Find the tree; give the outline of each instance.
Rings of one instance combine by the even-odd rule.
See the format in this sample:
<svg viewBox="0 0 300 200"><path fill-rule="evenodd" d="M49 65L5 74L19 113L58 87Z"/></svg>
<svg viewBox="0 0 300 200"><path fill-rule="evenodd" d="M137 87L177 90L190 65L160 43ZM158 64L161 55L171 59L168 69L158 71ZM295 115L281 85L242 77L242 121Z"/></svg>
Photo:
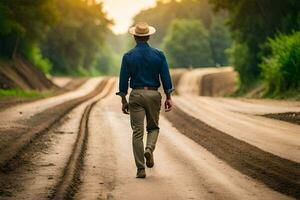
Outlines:
<svg viewBox="0 0 300 200"><path fill-rule="evenodd" d="M214 4L216 9L219 10L224 9L229 11L229 23L236 45L245 48L247 53L244 58L238 57L234 58L242 65L235 66L239 73L242 85L248 85L260 76L260 71L259 64L262 60L262 57L268 54L268 51L264 51L263 47L267 40L275 36L279 32L290 34L294 30L299 30L300 26L300 0L285 0L287 1L278 0L209 0ZM232 55L238 55L241 53L237 52ZM247 71L243 69L247 67ZM234 49L239 50L239 47ZM243 60L243 62L239 61Z"/></svg>
<svg viewBox="0 0 300 200"><path fill-rule="evenodd" d="M172 22L166 36L164 40L164 48L168 57L170 65L176 67L183 67L194 66L198 67L213 66L212 56L209 41L208 33L201 22L198 20L191 20L177 19Z"/></svg>
<svg viewBox="0 0 300 200"><path fill-rule="evenodd" d="M2 56L11 57L13 54L24 53L23 49L34 44L42 39L46 31L52 26L55 21L56 17L56 11L52 0L37 0L39 1L32 0L28 1L16 0L2 0L0 3L0 49Z"/></svg>
<svg viewBox="0 0 300 200"><path fill-rule="evenodd" d="M172 0L174 1L158 1L157 5L153 8L141 11L136 17L135 15L134 21L146 21L154 25L157 29L157 33L151 37L150 43L157 47L162 47L164 38L165 38L169 27L172 21L176 19L197 20L203 24L204 28L208 30L209 34L208 42L209 42L211 50L208 52L212 52L213 60L212 65L220 64L221 65L227 65L227 60L226 56L224 52L231 44L231 42L229 30L225 23L228 18L226 11L220 12L213 14L213 8L208 2L208 0L186 0L178 1ZM207 60L211 60L210 56ZM187 67L186 65L181 67ZM178 63L173 63L176 65Z"/></svg>
<svg viewBox="0 0 300 200"><path fill-rule="evenodd" d="M218 16L217 16L213 18L212 23L210 26L209 33L209 39L211 47L212 55L214 61L216 65L220 65L223 66L228 65L228 60L224 50L228 49L231 45L231 37L229 32L228 27L225 26L225 21L224 17Z"/></svg>
<svg viewBox="0 0 300 200"><path fill-rule="evenodd" d="M201 21L206 28L209 28L213 15L212 9L207 0L201 0L197 1L191 0L185 0L177 1L173 0L171 1L167 1L166 3L159 1L155 7L142 11L134 17L134 22L141 21L146 21L150 24L154 25L157 29L157 33L151 38L151 44L156 46L161 47L163 39L167 32L169 26L174 19L197 19Z"/></svg>
<svg viewBox="0 0 300 200"><path fill-rule="evenodd" d="M92 70L95 66L97 61L97 57L99 57L100 49L104 46L105 38L110 22L106 17L102 9L102 4L89 2L80 0L57 0L56 3L58 6L61 17L57 24L49 31L45 40L42 45L44 54L48 57L55 67L53 72L58 73L68 73L75 74L80 71L82 72Z"/></svg>
<svg viewBox="0 0 300 200"><path fill-rule="evenodd" d="M85 75L91 73L96 75L96 71L104 69L99 63L115 63L116 57L111 49L105 43L108 27L110 23L102 9L102 4L94 0L0 0L0 47L1 57L5 57L10 58L14 55L21 55L28 59L37 67L47 73L53 65L52 72L58 73L81 74ZM105 70L112 74L114 70Z"/></svg>

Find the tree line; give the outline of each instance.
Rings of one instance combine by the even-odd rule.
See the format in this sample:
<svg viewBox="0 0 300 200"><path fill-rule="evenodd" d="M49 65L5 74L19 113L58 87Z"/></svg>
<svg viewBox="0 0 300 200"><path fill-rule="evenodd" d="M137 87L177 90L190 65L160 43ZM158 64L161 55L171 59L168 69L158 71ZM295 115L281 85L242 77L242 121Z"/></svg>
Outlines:
<svg viewBox="0 0 300 200"><path fill-rule="evenodd" d="M92 0L0 0L0 47L1 57L8 59L17 56L22 56L30 60L34 65L38 67L46 73L59 74L88 75L106 73L110 73L111 69L105 65L115 65L112 50L106 42L106 36L109 31L109 27L112 22L108 19L102 9L102 4Z"/></svg>
<svg viewBox="0 0 300 200"><path fill-rule="evenodd" d="M158 1L155 7L143 11L136 15L134 19L135 22L145 20L151 24L155 25L157 29L157 33L152 37L150 42L154 45L164 49L166 52L169 62L172 67L208 67L219 65L227 65L228 61L224 50L230 47L231 41L229 30L226 26L225 21L227 17L227 13L225 12L214 13L212 7L207 0L196 1L190 0L177 1L173 0L168 2Z"/></svg>
<svg viewBox="0 0 300 200"><path fill-rule="evenodd" d="M300 91L300 36L299 32L300 24L300 0L294 0L186 0L178 1L172 0L167 2L159 1L156 7L145 10L141 12L135 17L135 21L141 21L145 20L158 27L158 33L153 37L151 42L155 45L165 50L171 66L176 67L194 67L224 65L230 64L234 66L239 75L240 92L247 91L256 85L263 83L266 95L273 96L295 90Z"/></svg>
<svg viewBox="0 0 300 200"><path fill-rule="evenodd" d="M300 40L299 34L300 24L300 0L288 0L284 1L280 0L210 0L216 10L227 10L229 14L228 22L234 42L231 51L232 62L240 75L241 86L246 89L252 84L260 80L264 81L266 85L268 93L275 95L290 90L300 88L300 48L299 44Z"/></svg>
<svg viewBox="0 0 300 200"><path fill-rule="evenodd" d="M275 95L288 91L300 88L300 37L299 33L300 25L300 0L183 0L179 1L173 0L168 1L158 0L157 5L153 8L142 11L134 17L134 21L146 21L156 26L158 32L151 39L152 45L165 49L171 67L197 67L220 66L232 64L239 73L240 91L246 90L258 83L263 82L269 95ZM128 40L129 36L114 36L109 28L113 22L108 20L102 8L102 4L94 0L0 0L0 59L9 59L19 56L25 57L46 73L80 75L93 75L117 73L119 67L120 55L123 51L124 41Z"/></svg>

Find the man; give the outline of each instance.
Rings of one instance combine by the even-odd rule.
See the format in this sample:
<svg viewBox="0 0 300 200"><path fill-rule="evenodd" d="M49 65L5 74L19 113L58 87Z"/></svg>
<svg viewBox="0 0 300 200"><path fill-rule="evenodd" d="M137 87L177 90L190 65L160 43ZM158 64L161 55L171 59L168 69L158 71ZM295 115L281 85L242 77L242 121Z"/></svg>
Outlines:
<svg viewBox="0 0 300 200"><path fill-rule="evenodd" d="M133 49L126 53L123 57L120 73L119 86L119 92L115 94L122 96L122 110L124 114L130 114L130 121L133 132L133 136L132 140L134 157L137 168L137 173L136 178L146 178L144 156L146 159L146 163L147 167L152 168L154 164L153 154L157 140L159 131L158 123L161 104L161 95L158 89L160 86L160 80L161 80L166 97L165 106L166 113L172 109L171 92L173 91L172 84L167 62L163 52L149 46L147 42L152 34L156 32L155 28L142 21L129 29L129 33L133 35L137 44ZM144 149L143 139L144 133L144 120L146 116L147 142L145 150ZM126 97L128 89L128 85L129 79L132 90L129 97L129 103L128 105Z"/></svg>

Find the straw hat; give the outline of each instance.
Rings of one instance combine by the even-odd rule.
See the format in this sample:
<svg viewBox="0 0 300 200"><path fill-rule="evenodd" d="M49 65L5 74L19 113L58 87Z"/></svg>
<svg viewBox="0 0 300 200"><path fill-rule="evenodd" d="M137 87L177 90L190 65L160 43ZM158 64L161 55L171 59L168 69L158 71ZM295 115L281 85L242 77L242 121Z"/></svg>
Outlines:
<svg viewBox="0 0 300 200"><path fill-rule="evenodd" d="M148 36L153 34L157 31L156 30L154 27L150 26L145 22L140 22L136 23L136 25L130 28L129 31L130 34L138 36Z"/></svg>

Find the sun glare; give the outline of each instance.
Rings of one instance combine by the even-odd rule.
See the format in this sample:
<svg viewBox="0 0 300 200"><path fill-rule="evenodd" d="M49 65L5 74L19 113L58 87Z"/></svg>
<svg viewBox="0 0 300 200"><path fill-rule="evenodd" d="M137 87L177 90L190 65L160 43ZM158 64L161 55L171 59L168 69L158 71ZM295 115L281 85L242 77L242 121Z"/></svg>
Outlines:
<svg viewBox="0 0 300 200"><path fill-rule="evenodd" d="M128 27L132 25L132 21L133 17L143 9L144 9L155 6L156 2L155 0L100 0L100 2L103 2L104 9L108 16L110 18L114 21L114 25L113 25L112 29L115 34L119 34L126 33L128 29Z"/></svg>

